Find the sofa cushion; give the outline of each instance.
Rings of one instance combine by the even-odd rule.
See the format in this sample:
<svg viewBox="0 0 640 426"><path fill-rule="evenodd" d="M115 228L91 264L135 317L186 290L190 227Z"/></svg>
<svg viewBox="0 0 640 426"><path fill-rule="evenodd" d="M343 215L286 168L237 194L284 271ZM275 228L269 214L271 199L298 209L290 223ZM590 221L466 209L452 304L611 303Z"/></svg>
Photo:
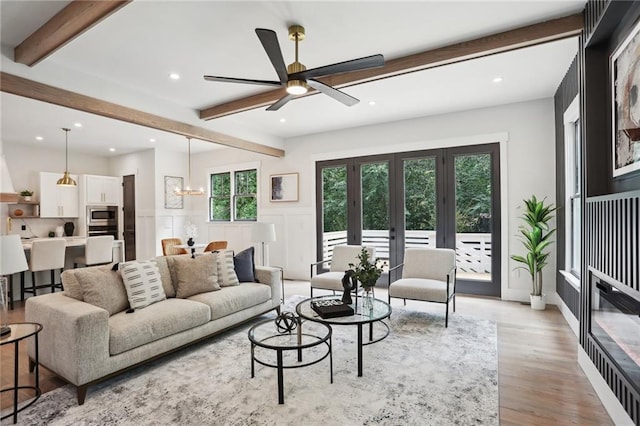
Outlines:
<svg viewBox="0 0 640 426"><path fill-rule="evenodd" d="M342 280L345 275L344 270L339 272L327 272L316 275L311 278L311 287L331 290L344 291ZM360 285L357 286L360 288Z"/></svg>
<svg viewBox="0 0 640 426"><path fill-rule="evenodd" d="M217 266L218 284L223 287L239 285L239 280L235 271L233 251L231 250L220 250L215 253Z"/></svg>
<svg viewBox="0 0 640 426"><path fill-rule="evenodd" d="M88 303L106 310L112 315L125 310L129 308L129 303L123 281L119 273L111 269L111 265L100 266L75 269L74 272L78 282L82 290L84 302Z"/></svg>
<svg viewBox="0 0 640 426"><path fill-rule="evenodd" d="M242 283L238 286L224 287L221 291L198 294L191 297L187 300L196 301L208 305L211 311L211 321L239 311L245 309L258 305L271 299L271 289L269 285L257 283Z"/></svg>
<svg viewBox="0 0 640 426"><path fill-rule="evenodd" d="M240 282L256 282L255 275L254 252L254 247L250 247L238 253L234 257L234 265L236 274Z"/></svg>
<svg viewBox="0 0 640 426"><path fill-rule="evenodd" d="M217 280L217 268L214 255L210 253L194 258L178 256L172 258L172 267L175 271L177 280L176 298L186 298L200 293L221 290Z"/></svg>
<svg viewBox="0 0 640 426"><path fill-rule="evenodd" d="M157 340L207 323L210 319L210 308L203 304L183 299L171 298L131 313L121 312L109 318L109 349L110 355L116 355Z"/></svg>
<svg viewBox="0 0 640 426"><path fill-rule="evenodd" d="M173 281L171 273L168 264L167 257L163 256L158 256L155 258L161 278L164 291L167 298L171 298L175 297L175 290Z"/></svg>
<svg viewBox="0 0 640 426"><path fill-rule="evenodd" d="M134 309L140 309L166 299L166 296L162 285L160 273L155 259L145 261L134 261L121 263L119 267L127 294L130 307Z"/></svg>

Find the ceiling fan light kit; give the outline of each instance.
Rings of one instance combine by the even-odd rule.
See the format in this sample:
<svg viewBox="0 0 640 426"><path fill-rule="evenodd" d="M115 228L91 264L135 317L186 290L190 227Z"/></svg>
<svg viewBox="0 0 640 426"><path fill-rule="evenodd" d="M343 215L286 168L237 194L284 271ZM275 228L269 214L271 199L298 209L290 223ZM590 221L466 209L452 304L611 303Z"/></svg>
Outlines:
<svg viewBox="0 0 640 426"><path fill-rule="evenodd" d="M285 87L287 94L276 102L268 107L267 111L276 111L297 96L307 93L310 87L331 97L347 106L354 106L359 100L314 78L319 77L380 67L384 66L384 57L379 54L320 67L308 70L305 65L299 62L298 55L299 42L305 39L305 28L299 25L291 25L289 29L288 37L295 43L295 61L286 67L276 34L273 30L257 28L255 31L265 50L279 78L279 81L260 80L213 76L204 75L204 80L209 81L239 83L281 87Z"/></svg>

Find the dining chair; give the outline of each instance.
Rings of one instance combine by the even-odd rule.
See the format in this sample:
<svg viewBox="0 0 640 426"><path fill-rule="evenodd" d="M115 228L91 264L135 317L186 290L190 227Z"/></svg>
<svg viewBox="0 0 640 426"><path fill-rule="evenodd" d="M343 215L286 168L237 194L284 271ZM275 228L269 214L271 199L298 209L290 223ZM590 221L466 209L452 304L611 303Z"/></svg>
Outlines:
<svg viewBox="0 0 640 426"><path fill-rule="evenodd" d="M188 254L187 250L183 248L178 248L174 246L184 244L180 238L168 238L161 240L163 255L166 256L175 255Z"/></svg>
<svg viewBox="0 0 640 426"><path fill-rule="evenodd" d="M204 252L209 252L213 251L226 249L228 245L228 241L222 240L218 241L212 241L205 247Z"/></svg>

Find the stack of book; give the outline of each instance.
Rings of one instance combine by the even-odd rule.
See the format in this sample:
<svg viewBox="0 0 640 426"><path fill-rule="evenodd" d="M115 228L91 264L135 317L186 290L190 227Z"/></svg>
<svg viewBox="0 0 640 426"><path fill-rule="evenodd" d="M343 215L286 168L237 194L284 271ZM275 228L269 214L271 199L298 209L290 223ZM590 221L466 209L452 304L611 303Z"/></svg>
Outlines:
<svg viewBox="0 0 640 426"><path fill-rule="evenodd" d="M352 307L345 303L340 300L334 299L324 300L312 301L311 304L312 309L320 315L324 319L332 318L336 317L349 316L354 315L354 311Z"/></svg>

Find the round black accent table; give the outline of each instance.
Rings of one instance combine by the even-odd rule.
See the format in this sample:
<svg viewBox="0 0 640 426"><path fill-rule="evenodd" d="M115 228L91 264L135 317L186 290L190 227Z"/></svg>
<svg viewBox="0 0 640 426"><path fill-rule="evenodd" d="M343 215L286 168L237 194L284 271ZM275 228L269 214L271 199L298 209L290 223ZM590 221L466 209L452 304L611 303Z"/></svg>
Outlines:
<svg viewBox="0 0 640 426"><path fill-rule="evenodd" d="M295 328L288 331L272 319L261 322L251 327L248 333L248 337L251 343L251 377L255 377L255 362L265 366L277 369L278 389L278 404L284 404L283 369L299 368L315 364L329 357L330 363L330 382L333 383L332 362L332 347L331 343L332 329L329 325L316 323L302 323L299 317L293 317L297 323ZM310 360L303 362L303 351ZM319 345L325 345L324 349Z"/></svg>
<svg viewBox="0 0 640 426"><path fill-rule="evenodd" d="M389 334L390 330L388 324L382 321L391 315L392 309L389 304L381 300L373 298L371 309L364 308L362 300L358 304L354 303L350 305L354 310L355 314L350 316L346 316L329 318L324 319L312 309L311 302L333 299L341 300L340 298L332 295L312 298L300 302L296 307L297 314L302 318L311 321L329 325L357 325L357 337L358 373L359 378L363 375L363 346L378 342L386 338ZM374 323L380 323L383 327L382 335L374 336ZM363 324L369 324L369 338L367 342L363 341Z"/></svg>
<svg viewBox="0 0 640 426"><path fill-rule="evenodd" d="M39 370L38 347L38 334L43 328L41 324L35 323L16 323L7 325L11 328L11 333L5 335L0 338L0 346L14 344L14 382L13 387L2 389L1 392L13 392L13 411L1 418L3 420L9 417L13 417L13 424L17 423L17 414L21 411L30 406L39 399L41 392L39 385ZM34 337L35 349L35 386L19 386L18 382L19 350L19 342L32 336ZM28 402L18 409L18 391L22 389L29 389L34 391L34 397Z"/></svg>

